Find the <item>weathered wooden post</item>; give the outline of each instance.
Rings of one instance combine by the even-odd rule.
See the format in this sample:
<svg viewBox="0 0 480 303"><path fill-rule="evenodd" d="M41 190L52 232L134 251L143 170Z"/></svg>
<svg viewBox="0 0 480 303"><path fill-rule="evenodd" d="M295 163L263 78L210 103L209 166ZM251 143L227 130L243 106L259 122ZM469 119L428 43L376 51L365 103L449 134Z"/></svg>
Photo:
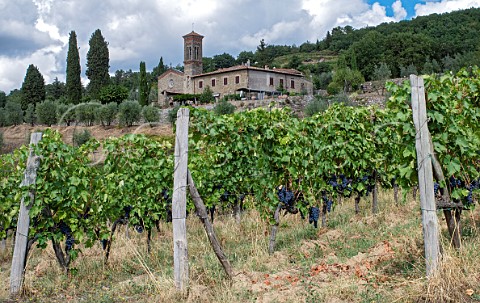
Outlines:
<svg viewBox="0 0 480 303"><path fill-rule="evenodd" d="M187 181L188 147L188 134L189 112L189 108L180 108L177 114L176 130L174 172L174 184L172 202L172 218L173 232L174 254L174 274L175 286L180 290L185 290L188 286L189 275L186 227L186 203Z"/></svg>
<svg viewBox="0 0 480 303"><path fill-rule="evenodd" d="M223 267L229 279L233 279L233 273L231 265L221 247L212 225L208 217L208 214L205 206L199 194L189 170L187 174L188 179L188 183L192 199L195 205L197 214L202 222L204 226L207 236L214 251L216 255Z"/></svg>
<svg viewBox="0 0 480 303"><path fill-rule="evenodd" d="M374 186L372 192L372 212L373 214L377 214L378 212L378 193L377 170L375 169L372 174L372 176L374 180Z"/></svg>
<svg viewBox="0 0 480 303"><path fill-rule="evenodd" d="M29 226L30 221L29 214L30 206L27 206L23 197L20 206L15 239L14 253L13 254L10 278L10 293L12 296L18 294L22 287L24 271L25 266L27 249ZM34 155L33 148L30 146L30 153L28 159L23 181L22 181L21 186L29 186L35 184L37 171L40 164L40 157ZM41 140L42 134L41 132L31 134L30 144L36 145ZM31 190L29 195L30 203L33 203L36 194Z"/></svg>
<svg viewBox="0 0 480 303"><path fill-rule="evenodd" d="M423 229L425 251L426 267L426 274L428 278L437 271L440 253L439 230L438 220L436 212L436 203L434 193L433 178L432 161L433 151L430 144L430 139L427 121L425 93L423 78L411 74L410 79L412 91L411 93L413 116L416 132L417 165Z"/></svg>

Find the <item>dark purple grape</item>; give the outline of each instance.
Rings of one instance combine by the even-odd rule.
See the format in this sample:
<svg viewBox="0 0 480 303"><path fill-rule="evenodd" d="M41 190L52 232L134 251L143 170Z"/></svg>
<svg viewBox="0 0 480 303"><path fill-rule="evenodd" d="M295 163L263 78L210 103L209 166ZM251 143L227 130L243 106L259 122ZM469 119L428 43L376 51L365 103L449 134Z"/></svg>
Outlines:
<svg viewBox="0 0 480 303"><path fill-rule="evenodd" d="M309 223L311 224L313 223L315 228L317 228L317 224L319 217L320 213L320 209L317 207L314 206L309 209Z"/></svg>

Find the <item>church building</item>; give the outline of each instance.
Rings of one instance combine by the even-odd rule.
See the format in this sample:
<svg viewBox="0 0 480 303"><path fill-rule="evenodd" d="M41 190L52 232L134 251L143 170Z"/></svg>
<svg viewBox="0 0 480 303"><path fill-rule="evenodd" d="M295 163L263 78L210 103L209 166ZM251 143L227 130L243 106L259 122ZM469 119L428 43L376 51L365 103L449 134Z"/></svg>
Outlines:
<svg viewBox="0 0 480 303"><path fill-rule="evenodd" d="M297 70L291 69L270 68L267 66L261 68L250 66L249 61L245 64L222 69L207 73L203 73L202 54L202 41L204 37L194 31L184 36L184 72L170 69L158 77L159 104L168 104L169 100L173 95L180 94L201 94L208 85L216 98L220 98L225 95L238 94L247 99L262 99L267 96L281 93L277 89L282 88L286 91L292 93L299 93L313 94L313 88L312 82L305 78L303 74Z"/></svg>

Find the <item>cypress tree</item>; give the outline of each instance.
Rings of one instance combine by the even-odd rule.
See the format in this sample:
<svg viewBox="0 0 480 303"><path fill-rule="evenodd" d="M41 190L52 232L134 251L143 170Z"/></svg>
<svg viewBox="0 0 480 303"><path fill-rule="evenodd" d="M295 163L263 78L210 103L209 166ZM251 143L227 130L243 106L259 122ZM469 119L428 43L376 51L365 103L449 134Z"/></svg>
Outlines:
<svg viewBox="0 0 480 303"><path fill-rule="evenodd" d="M152 77L152 81L156 82L157 81L159 76L163 74L167 69L163 62L163 57L160 57L160 59L159 64L155 67L154 67L151 75Z"/></svg>
<svg viewBox="0 0 480 303"><path fill-rule="evenodd" d="M88 86L88 90L90 95L93 99L98 99L101 89L106 86L110 84L109 67L109 55L108 44L105 40L101 33L100 29L97 29L92 35L89 41L89 50L87 53L87 66L86 75L90 81Z"/></svg>
<svg viewBox="0 0 480 303"><path fill-rule="evenodd" d="M46 99L55 101L61 99L65 96L65 83L62 82L58 80L58 77L55 77L54 81L50 84L45 85L46 93Z"/></svg>
<svg viewBox="0 0 480 303"><path fill-rule="evenodd" d="M0 90L0 108L3 108L5 106L7 99L6 93L5 92Z"/></svg>
<svg viewBox="0 0 480 303"><path fill-rule="evenodd" d="M148 104L148 95L149 95L147 79L145 62L141 61L143 62L140 62L139 85L139 105L144 106Z"/></svg>
<svg viewBox="0 0 480 303"><path fill-rule="evenodd" d="M325 39L325 43L327 50L330 46L332 41L332 36L330 32L331 31L327 31L326 37Z"/></svg>
<svg viewBox="0 0 480 303"><path fill-rule="evenodd" d="M77 39L75 31L71 31L69 39L69 47L67 56L66 77L66 86L67 98L68 102L73 104L77 104L81 102L82 94L81 73L81 69L80 60L77 43Z"/></svg>
<svg viewBox="0 0 480 303"><path fill-rule="evenodd" d="M22 94L21 105L23 110L27 109L29 104L33 104L34 106L38 103L44 101L46 96L45 83L43 76L40 72L37 67L32 64L31 63L27 69L26 75L22 84L21 90Z"/></svg>

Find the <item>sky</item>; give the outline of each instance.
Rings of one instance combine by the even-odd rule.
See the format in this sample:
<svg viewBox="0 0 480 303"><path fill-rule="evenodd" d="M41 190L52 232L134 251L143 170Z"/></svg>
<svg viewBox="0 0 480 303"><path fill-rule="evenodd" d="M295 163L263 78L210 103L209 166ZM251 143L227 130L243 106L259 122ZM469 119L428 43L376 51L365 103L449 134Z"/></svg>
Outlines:
<svg viewBox="0 0 480 303"><path fill-rule="evenodd" d="M66 58L69 35L72 30L76 32L82 70L82 82L85 86L89 82L85 75L89 39L96 29L100 29L108 45L110 56L110 72L112 76L118 69L138 71L140 61L146 62L147 71L151 71L163 56L163 63L174 67L178 64L183 65L183 36L193 30L205 36L203 43L203 56L210 57L227 52L235 57L242 51L254 51L262 38L267 44L280 45L300 45L307 41L313 42L323 39L328 31L337 26L349 25L355 28L377 25L384 22L396 22L434 13L443 13L480 6L480 0L174 0L0 0L0 80L0 90L8 94L12 89L20 89L29 65L34 64L41 72L47 84L53 82L56 77L61 81L65 81Z"/></svg>

